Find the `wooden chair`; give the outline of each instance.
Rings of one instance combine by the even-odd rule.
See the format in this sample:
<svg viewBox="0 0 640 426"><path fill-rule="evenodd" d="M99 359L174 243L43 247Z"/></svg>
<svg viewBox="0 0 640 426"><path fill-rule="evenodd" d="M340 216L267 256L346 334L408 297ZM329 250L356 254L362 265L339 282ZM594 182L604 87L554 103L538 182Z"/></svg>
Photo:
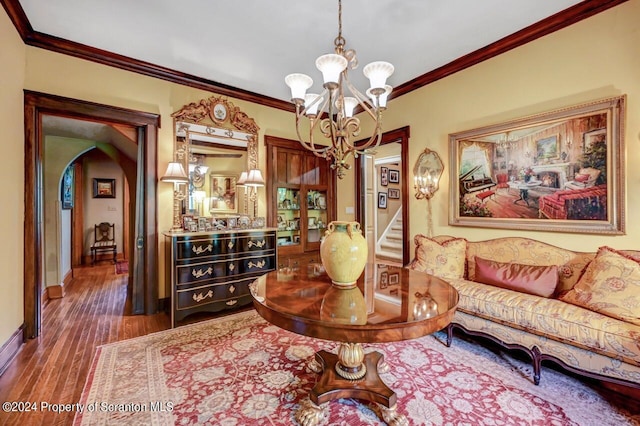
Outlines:
<svg viewBox="0 0 640 426"><path fill-rule="evenodd" d="M507 182L508 182L508 177L507 173L500 173L496 175L497 183L496 188L496 192L498 189L505 188L508 190L509 186Z"/></svg>
<svg viewBox="0 0 640 426"><path fill-rule="evenodd" d="M102 222L102 223L94 225L94 242L91 246L92 266L94 265L98 254L112 252L113 254L113 262L116 263L117 247L115 240L115 225L107 222Z"/></svg>

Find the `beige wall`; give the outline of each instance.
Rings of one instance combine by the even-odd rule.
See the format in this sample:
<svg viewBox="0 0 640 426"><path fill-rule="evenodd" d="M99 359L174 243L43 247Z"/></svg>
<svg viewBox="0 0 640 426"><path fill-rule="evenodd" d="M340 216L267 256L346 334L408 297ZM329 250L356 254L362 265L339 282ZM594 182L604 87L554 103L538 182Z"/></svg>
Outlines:
<svg viewBox="0 0 640 426"><path fill-rule="evenodd" d="M76 157L93 146L93 142L49 136L45 138L45 154L43 170L43 198L44 202L43 209L44 237L44 287L62 284L64 277L71 270L70 259L70 227L59 226L63 223L70 223L70 210L61 210L60 201L60 187L62 175L67 167Z"/></svg>
<svg viewBox="0 0 640 426"><path fill-rule="evenodd" d="M525 235L573 249L594 250L603 243L618 247L636 247L640 236L640 228L634 225L632 213L640 210L640 152L637 148L640 126L638 111L640 99L640 32L636 17L640 15L640 0L633 0L536 41L391 101L384 118L384 128L389 130L409 125L411 129L409 170L426 145L442 156L446 168L440 190L433 200L435 234L444 233L463 236L473 240L508 235ZM448 134L597 99L627 94L626 148L627 213L630 218L626 236L596 236L554 233L448 227ZM211 93L186 87L23 45L5 12L0 11L0 122L5 142L5 165L0 172L4 176L1 197L13 209L4 211L1 229L7 243L0 248L0 265L6 278L1 285L3 296L0 300L0 345L23 323L22 303L23 225L23 89L37 91L160 114L163 125L159 132L158 173L162 173L172 154L172 130L170 114L187 103L208 97ZM265 160L263 138L265 134L295 139L291 113L231 99L260 125L260 166L264 169ZM339 182L338 217L343 220L352 218L344 209L353 205L353 172ZM426 233L425 203L410 196L410 234ZM158 188L158 206L171 206L171 185L159 183ZM169 229L172 221L170 208L158 208L158 230ZM261 190L260 216L266 213L264 190ZM159 274L160 296L164 295L163 275ZM159 236L159 251L163 253L163 239ZM164 268L164 257L159 255L160 267Z"/></svg>
<svg viewBox="0 0 640 426"><path fill-rule="evenodd" d="M26 49L16 30L3 9L0 12L0 73L0 127L2 131L3 165L0 169L0 179L4 184L0 186L0 198L5 207L1 212L0 231L5 242L0 247L0 268L3 278L0 284L0 347L23 324L23 256L24 180L24 143L23 93L26 59Z"/></svg>
<svg viewBox="0 0 640 426"><path fill-rule="evenodd" d="M640 13L640 0L633 0L495 58L489 60L391 101L384 117L384 128L388 130L408 125L412 126L409 147L409 170L412 170L419 155L425 147L437 151L443 160L445 168L439 191L432 200L434 219L434 234L449 234L475 240L505 236L522 236L534 238L574 250L593 251L605 244L620 248L638 248L640 229L635 222L635 215L640 209L640 116L638 112L640 101L640 29L636 21ZM610 236L512 230L500 230L448 226L449 190L449 171L448 138L449 134L599 99L623 95L627 94L627 108L625 128L626 152L626 200L627 232L626 236ZM426 202L409 195L410 235L427 232Z"/></svg>

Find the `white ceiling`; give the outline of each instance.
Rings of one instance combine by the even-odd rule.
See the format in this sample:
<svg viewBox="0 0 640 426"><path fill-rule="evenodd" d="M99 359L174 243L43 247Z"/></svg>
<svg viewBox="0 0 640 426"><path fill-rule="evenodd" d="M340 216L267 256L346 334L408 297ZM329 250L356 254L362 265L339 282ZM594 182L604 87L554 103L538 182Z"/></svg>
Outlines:
<svg viewBox="0 0 640 426"><path fill-rule="evenodd" d="M333 51L333 41L338 32L337 13L337 0L171 0L19 0L34 31L80 43L276 99L289 100L290 94L284 82L285 75L294 72L303 72L314 78L314 90L320 90L321 76L314 65L316 57ZM578 3L572 0L343 0L343 34L348 47L357 50L360 66L352 80L362 90L368 85L360 75L363 65L375 60L385 60L394 64L396 69L388 82L393 86L398 86Z"/></svg>

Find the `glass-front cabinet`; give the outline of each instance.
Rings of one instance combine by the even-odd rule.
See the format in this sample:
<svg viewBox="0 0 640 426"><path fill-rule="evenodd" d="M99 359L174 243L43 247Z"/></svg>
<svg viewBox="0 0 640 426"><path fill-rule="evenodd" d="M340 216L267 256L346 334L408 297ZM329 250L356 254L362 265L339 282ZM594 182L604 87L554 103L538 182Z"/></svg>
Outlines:
<svg viewBox="0 0 640 426"><path fill-rule="evenodd" d="M307 221L306 225L307 231L307 237L305 242L308 247L311 247L312 243L319 243L321 238L324 234L328 222L327 211L327 191L311 189L307 189Z"/></svg>
<svg viewBox="0 0 640 426"><path fill-rule="evenodd" d="M279 187L277 189L277 216L276 220L277 234L277 246L284 246L301 245L301 217L300 194L300 190L295 188Z"/></svg>
<svg viewBox="0 0 640 426"><path fill-rule="evenodd" d="M301 262L303 257L309 260L318 260L320 242L330 221L335 220L335 205L333 198L335 183L335 175L331 172L328 162L303 149L298 142L270 136L265 136L268 154L267 167L267 185L268 223L277 229L278 266Z"/></svg>

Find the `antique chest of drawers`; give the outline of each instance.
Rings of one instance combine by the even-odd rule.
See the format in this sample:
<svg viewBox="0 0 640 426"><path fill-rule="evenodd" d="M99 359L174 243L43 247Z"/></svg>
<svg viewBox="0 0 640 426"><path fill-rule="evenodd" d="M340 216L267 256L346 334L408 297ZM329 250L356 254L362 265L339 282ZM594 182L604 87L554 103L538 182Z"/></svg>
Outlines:
<svg viewBox="0 0 640 426"><path fill-rule="evenodd" d="M232 309L252 303L248 285L257 277L276 268L276 230L272 228L262 229L183 233L166 233L166 273L167 293L171 298L171 323L173 327L188 315L198 312L216 312L228 309Z"/></svg>

